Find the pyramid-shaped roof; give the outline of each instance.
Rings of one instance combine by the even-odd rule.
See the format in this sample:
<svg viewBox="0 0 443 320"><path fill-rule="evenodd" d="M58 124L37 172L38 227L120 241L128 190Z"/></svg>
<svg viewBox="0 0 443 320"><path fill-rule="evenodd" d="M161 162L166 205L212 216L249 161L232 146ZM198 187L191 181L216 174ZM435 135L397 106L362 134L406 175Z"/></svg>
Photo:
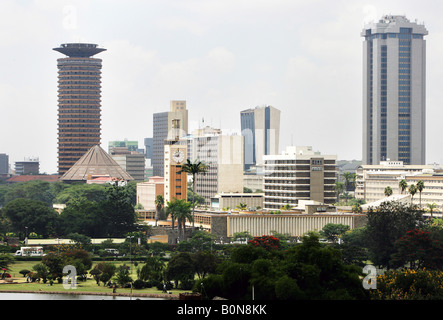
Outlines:
<svg viewBox="0 0 443 320"><path fill-rule="evenodd" d="M128 181L135 179L130 175L107 153L98 145L95 145L76 162L60 179L61 180L66 182L71 181L86 181L93 176L108 176L116 179Z"/></svg>

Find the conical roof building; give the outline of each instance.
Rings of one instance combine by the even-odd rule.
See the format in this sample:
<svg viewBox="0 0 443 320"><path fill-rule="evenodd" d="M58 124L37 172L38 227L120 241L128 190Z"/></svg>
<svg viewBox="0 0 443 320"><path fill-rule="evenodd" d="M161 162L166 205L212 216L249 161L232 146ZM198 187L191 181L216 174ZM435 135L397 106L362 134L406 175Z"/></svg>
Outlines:
<svg viewBox="0 0 443 320"><path fill-rule="evenodd" d="M85 182L95 176L108 176L113 179L127 181L135 180L131 175L130 175L107 153L98 145L95 145L76 162L60 179L62 182L72 182L83 181Z"/></svg>

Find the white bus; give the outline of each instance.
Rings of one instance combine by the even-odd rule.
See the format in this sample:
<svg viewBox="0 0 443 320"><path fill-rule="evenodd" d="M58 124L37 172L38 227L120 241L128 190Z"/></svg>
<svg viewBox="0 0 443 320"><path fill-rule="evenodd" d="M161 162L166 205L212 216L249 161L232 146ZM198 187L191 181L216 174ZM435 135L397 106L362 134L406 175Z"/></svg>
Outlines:
<svg viewBox="0 0 443 320"><path fill-rule="evenodd" d="M19 251L18 249L15 253L16 256L44 256L43 249L43 247L21 247Z"/></svg>

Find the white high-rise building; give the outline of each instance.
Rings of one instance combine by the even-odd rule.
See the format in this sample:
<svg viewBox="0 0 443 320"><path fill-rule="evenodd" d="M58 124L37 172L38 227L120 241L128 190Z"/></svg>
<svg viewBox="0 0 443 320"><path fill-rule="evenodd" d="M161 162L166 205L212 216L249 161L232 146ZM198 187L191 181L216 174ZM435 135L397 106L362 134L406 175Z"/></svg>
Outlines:
<svg viewBox="0 0 443 320"><path fill-rule="evenodd" d="M395 16L389 15L376 22L366 25L360 35L366 39L363 43L363 164L376 165L385 160L401 161L405 164L425 164L426 132L425 114L426 106L426 42L423 38L429 33L423 25L410 21L404 16Z"/></svg>
<svg viewBox="0 0 443 320"><path fill-rule="evenodd" d="M252 166L263 166L263 156L268 155L279 154L280 112L281 111L271 106L265 106L241 111L241 128L244 139L245 170L248 170Z"/></svg>

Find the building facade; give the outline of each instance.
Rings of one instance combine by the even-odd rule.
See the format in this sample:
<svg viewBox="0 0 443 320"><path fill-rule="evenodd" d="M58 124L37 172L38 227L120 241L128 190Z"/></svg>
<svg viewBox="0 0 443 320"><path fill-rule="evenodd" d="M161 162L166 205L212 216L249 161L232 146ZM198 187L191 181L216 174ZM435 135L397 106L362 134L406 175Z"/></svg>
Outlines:
<svg viewBox="0 0 443 320"><path fill-rule="evenodd" d="M155 210L156 206L155 201L158 195L164 196L164 179L165 178L161 177L154 176L149 178L149 181L137 183L137 204L141 204L145 210Z"/></svg>
<svg viewBox="0 0 443 320"><path fill-rule="evenodd" d="M337 156L333 155L322 155L318 152L314 152L311 147L287 147L285 151L279 155L272 155L264 156L264 190L265 194L264 203L264 208L270 210L279 209L286 205L293 207L297 207L299 200L311 200L327 204L332 204L336 202L335 185L337 178L337 166L336 164Z"/></svg>
<svg viewBox="0 0 443 320"><path fill-rule="evenodd" d="M111 157L129 174L133 177L135 181L144 181L146 177L145 164L146 166L145 155L136 151L131 151L126 147L110 147L110 153Z"/></svg>
<svg viewBox="0 0 443 320"><path fill-rule="evenodd" d="M5 154L0 154L0 176L5 176L5 177L9 175L9 155Z"/></svg>
<svg viewBox="0 0 443 320"><path fill-rule="evenodd" d="M280 113L281 111L271 106L266 106L264 107L257 107L253 109L248 109L240 112L241 120L241 131L245 141L244 144L245 170L248 170L252 166L263 164L263 156L266 155L279 154Z"/></svg>
<svg viewBox="0 0 443 320"><path fill-rule="evenodd" d="M404 16L385 16L377 22L366 25L360 35L364 37L363 48L363 164L377 165L381 161L392 160L401 161L405 164L425 164L426 138L426 127L425 123L426 109L426 42L423 38L429 33L424 26L410 21Z"/></svg>
<svg viewBox="0 0 443 320"><path fill-rule="evenodd" d="M167 139L171 139L176 138L171 136L172 128L172 120L176 119L180 120L180 131L178 131L179 136L182 137L188 133L188 111L186 108L186 101L178 100L174 100L170 102L170 112L153 113L153 118L152 159L153 175L158 176L164 176L164 141Z"/></svg>
<svg viewBox="0 0 443 320"><path fill-rule="evenodd" d="M183 167L183 164L187 162L187 144L185 140L180 140L180 136L182 129L179 119L173 119L169 136L170 138L164 140L164 199L166 203L174 199L181 200L187 200L187 173L182 171Z"/></svg>
<svg viewBox="0 0 443 320"><path fill-rule="evenodd" d="M220 193L243 193L243 168L244 164L243 149L244 138L240 135L229 135L209 134L201 136L189 136L186 138L188 147L188 154L192 157L192 161L198 160L204 162L208 167L208 171L204 174L200 174L196 182L196 193L204 198L207 205L211 205L211 198Z"/></svg>
<svg viewBox="0 0 443 320"><path fill-rule="evenodd" d="M408 185L415 184L418 180L422 180L425 184L425 188L422 195L426 201L433 199L434 202L443 204L443 198L439 199L443 193L443 189L440 189L443 181L443 176L438 174L438 169L432 165L406 165L399 161L384 161L377 165L362 165L357 168L356 186L355 193L355 198L363 200L367 203L373 203L385 198L385 188L389 186L391 188L394 195L403 193L399 187L399 182L404 179ZM417 195L413 199L414 203L418 204L419 200Z"/></svg>
<svg viewBox="0 0 443 320"><path fill-rule="evenodd" d="M52 49L65 55L66 57L57 60L58 72L58 172L61 176L68 171L89 149L96 145L100 145L101 137L101 78L102 60L92 57L106 49L99 48L96 44L74 43L69 44L63 44L58 48Z"/></svg>
<svg viewBox="0 0 443 320"><path fill-rule="evenodd" d="M22 161L16 161L14 165L15 169L15 174L18 175L38 175L39 171L40 163L38 158L26 158Z"/></svg>

